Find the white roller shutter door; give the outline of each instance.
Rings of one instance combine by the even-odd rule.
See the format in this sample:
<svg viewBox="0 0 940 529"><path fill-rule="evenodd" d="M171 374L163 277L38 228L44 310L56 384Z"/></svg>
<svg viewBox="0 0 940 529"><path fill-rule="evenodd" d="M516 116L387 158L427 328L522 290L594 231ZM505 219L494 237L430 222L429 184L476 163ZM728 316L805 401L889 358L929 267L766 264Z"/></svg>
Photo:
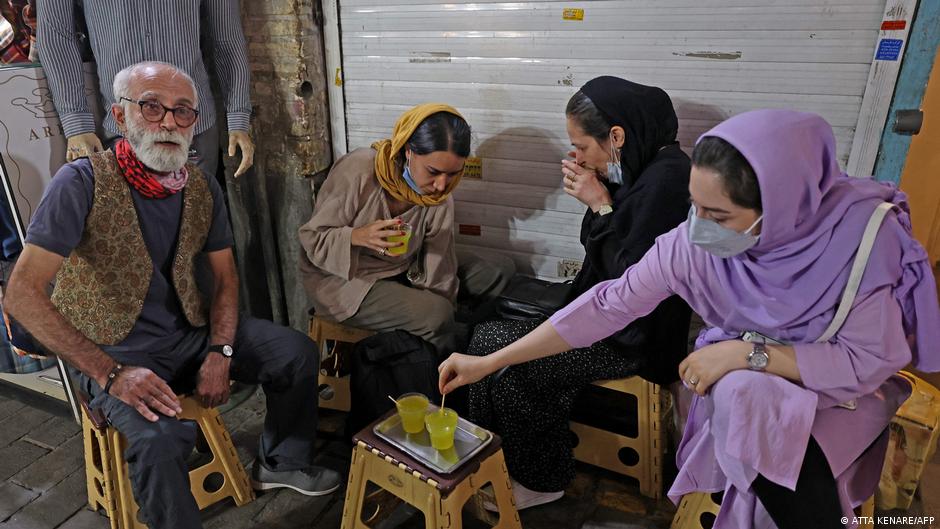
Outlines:
<svg viewBox="0 0 940 529"><path fill-rule="evenodd" d="M763 107L792 108L820 113L835 127L841 164L870 172L874 156L900 60L872 61L881 38L905 39L915 1L855 0L790 0L783 2L744 0L606 0L583 2L517 2L430 3L418 0L334 0L326 6L328 62L337 80L330 94L335 148L338 155L388 135L397 116L412 105L429 101L447 102L461 110L474 130L473 154L482 159L482 179L465 179L457 191L458 244L481 252L498 251L512 254L523 272L546 277L560 277L584 257L578 237L584 206L561 192L559 162L569 149L563 111L568 98L590 78L611 74L665 89L673 99L680 120L680 141L687 150L701 133L732 114ZM897 19L906 26L895 31L880 31L883 21Z"/></svg>

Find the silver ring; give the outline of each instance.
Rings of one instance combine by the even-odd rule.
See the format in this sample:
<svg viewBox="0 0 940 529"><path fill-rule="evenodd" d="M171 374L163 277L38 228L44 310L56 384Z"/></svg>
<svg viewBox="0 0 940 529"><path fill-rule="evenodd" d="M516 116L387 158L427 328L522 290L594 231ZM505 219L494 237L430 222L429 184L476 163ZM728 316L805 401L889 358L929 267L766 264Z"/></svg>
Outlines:
<svg viewBox="0 0 940 529"><path fill-rule="evenodd" d="M699 383L699 379L694 379L690 378L688 382L689 384L690 385L694 387L695 386Z"/></svg>
<svg viewBox="0 0 940 529"><path fill-rule="evenodd" d="M388 248L383 248L382 251L382 255L388 256Z"/></svg>

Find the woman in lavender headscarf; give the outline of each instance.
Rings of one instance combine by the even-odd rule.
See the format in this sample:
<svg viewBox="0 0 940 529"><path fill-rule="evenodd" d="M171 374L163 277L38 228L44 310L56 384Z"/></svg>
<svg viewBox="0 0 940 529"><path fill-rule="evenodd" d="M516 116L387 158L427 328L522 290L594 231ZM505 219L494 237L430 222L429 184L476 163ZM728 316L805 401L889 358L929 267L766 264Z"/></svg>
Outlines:
<svg viewBox="0 0 940 529"><path fill-rule="evenodd" d="M693 353L680 364L679 376L697 393L677 457L680 471L669 493L674 502L690 491L726 491L715 528L781 527L842 528L842 515L852 521L852 508L861 504L876 489L887 443L886 426L910 389L891 375L912 361L920 370L940 372L940 308L926 252L912 237L904 194L870 179L850 178L839 170L832 128L818 115L778 110L759 110L733 117L703 135L693 153L690 186L692 205L687 222L657 239L655 246L620 278L598 284L522 339L487 357L453 355L440 366L442 393L474 381L502 367L592 344L654 309L660 301L676 293L707 322ZM859 245L871 217L884 201L891 206L873 241L873 249L845 319L837 315ZM827 332L835 319L837 332Z"/></svg>

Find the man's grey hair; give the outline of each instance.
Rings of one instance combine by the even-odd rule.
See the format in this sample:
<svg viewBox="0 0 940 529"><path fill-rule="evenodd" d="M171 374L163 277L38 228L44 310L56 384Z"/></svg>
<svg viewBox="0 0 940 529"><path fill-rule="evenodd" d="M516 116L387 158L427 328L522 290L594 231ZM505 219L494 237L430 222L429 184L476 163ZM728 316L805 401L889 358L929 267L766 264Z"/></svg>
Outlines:
<svg viewBox="0 0 940 529"><path fill-rule="evenodd" d="M184 78L191 87L195 96L194 106L198 106L198 92L194 81L191 76L174 65L170 63L159 61L144 61L129 66L118 72L114 78L113 85L113 93L115 102L127 108L128 101L121 101L121 97L127 97L132 99L129 92L129 86L132 79L139 71L148 68L161 68L173 70L172 76L180 76Z"/></svg>

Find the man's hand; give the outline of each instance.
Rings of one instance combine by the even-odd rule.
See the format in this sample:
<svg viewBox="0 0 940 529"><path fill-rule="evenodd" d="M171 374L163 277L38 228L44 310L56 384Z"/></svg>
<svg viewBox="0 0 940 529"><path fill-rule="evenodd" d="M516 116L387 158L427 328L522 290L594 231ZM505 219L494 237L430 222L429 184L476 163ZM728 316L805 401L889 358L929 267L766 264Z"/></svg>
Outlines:
<svg viewBox="0 0 940 529"><path fill-rule="evenodd" d="M234 175L235 179L247 171L253 164L254 145L248 133L243 131L230 131L229 136L228 157L234 157L236 153L236 147L240 148L242 155L242 160Z"/></svg>
<svg viewBox="0 0 940 529"><path fill-rule="evenodd" d="M607 189L600 180L595 170L579 166L576 162L569 160L562 160L562 168L564 191L578 200L596 212L601 206L612 204L612 200Z"/></svg>
<svg viewBox="0 0 940 529"><path fill-rule="evenodd" d="M66 160L70 162L83 157L87 157L96 152L104 151L104 149L100 140L94 133L89 132L72 136L67 139L67 145Z"/></svg>
<svg viewBox="0 0 940 529"><path fill-rule="evenodd" d="M229 368L231 360L219 353L209 352L199 370L196 389L196 395L205 408L214 408L228 401L230 388Z"/></svg>
<svg viewBox="0 0 940 529"><path fill-rule="evenodd" d="M150 370L143 367L127 366L118 373L112 384L110 395L120 400L138 411L143 417L152 422L156 422L160 417L154 412L173 417L182 412L179 400L170 387L158 376Z"/></svg>

